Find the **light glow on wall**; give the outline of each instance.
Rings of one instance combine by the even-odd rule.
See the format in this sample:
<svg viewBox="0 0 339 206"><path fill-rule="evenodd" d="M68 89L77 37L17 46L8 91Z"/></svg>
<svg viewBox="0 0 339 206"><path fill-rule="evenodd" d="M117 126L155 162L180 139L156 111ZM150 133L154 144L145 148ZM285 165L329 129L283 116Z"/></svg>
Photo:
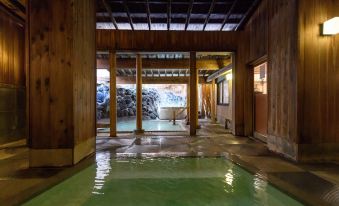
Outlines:
<svg viewBox="0 0 339 206"><path fill-rule="evenodd" d="M333 18L328 20L323 23L323 35L335 35L339 33L339 17L335 17Z"/></svg>

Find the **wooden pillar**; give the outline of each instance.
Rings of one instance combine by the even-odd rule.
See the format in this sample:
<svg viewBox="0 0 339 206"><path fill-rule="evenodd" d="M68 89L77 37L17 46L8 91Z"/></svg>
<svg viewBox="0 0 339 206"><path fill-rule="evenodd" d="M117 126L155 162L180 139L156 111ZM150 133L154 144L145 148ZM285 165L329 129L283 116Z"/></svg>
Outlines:
<svg viewBox="0 0 339 206"><path fill-rule="evenodd" d="M187 115L186 124L189 125L190 123L189 124L190 120L190 114L189 116L190 112L190 85L189 83L185 86L187 86L186 90L187 88Z"/></svg>
<svg viewBox="0 0 339 206"><path fill-rule="evenodd" d="M110 51L109 55L110 73L110 137L115 137L117 136L116 125L117 119L116 112L117 114L116 107L116 53L111 51Z"/></svg>
<svg viewBox="0 0 339 206"><path fill-rule="evenodd" d="M206 97L205 93L206 89L206 84L201 84L201 117L204 118L205 118L206 114L206 106L205 108L206 104L205 104L206 102Z"/></svg>
<svg viewBox="0 0 339 206"><path fill-rule="evenodd" d="M140 54L137 54L136 61L136 127L135 134L141 134L145 131L142 128L142 59Z"/></svg>
<svg viewBox="0 0 339 206"><path fill-rule="evenodd" d="M29 48L29 124L30 141L29 162L31 167L65 166L75 164L95 151L96 121L95 113L96 103L96 72L95 21L95 0L74 0L50 1L30 0L27 9L28 14Z"/></svg>
<svg viewBox="0 0 339 206"><path fill-rule="evenodd" d="M212 123L215 123L216 121L216 82L214 78L211 83L211 119Z"/></svg>
<svg viewBox="0 0 339 206"><path fill-rule="evenodd" d="M196 67L196 52L190 52L190 115L190 135L196 135L196 132L198 120L198 71Z"/></svg>

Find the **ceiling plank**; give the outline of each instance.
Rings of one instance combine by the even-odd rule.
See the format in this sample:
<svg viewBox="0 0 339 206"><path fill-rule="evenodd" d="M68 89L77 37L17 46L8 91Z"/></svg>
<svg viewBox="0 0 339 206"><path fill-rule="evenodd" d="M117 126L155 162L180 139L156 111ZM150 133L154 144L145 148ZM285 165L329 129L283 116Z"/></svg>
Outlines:
<svg viewBox="0 0 339 206"><path fill-rule="evenodd" d="M223 21L222 25L220 29L220 31L222 31L224 27L232 12L238 1L239 0L234 0L232 4L230 9L228 11Z"/></svg>
<svg viewBox="0 0 339 206"><path fill-rule="evenodd" d="M206 19L204 23L203 30L204 32L205 30L206 26L209 20L211 14L214 8L215 4L215 0L213 0L210 6Z"/></svg>
<svg viewBox="0 0 339 206"><path fill-rule="evenodd" d="M111 19L112 22L116 30L118 30L117 22L116 21L113 15L110 7L107 3L106 0L102 0L102 2Z"/></svg>

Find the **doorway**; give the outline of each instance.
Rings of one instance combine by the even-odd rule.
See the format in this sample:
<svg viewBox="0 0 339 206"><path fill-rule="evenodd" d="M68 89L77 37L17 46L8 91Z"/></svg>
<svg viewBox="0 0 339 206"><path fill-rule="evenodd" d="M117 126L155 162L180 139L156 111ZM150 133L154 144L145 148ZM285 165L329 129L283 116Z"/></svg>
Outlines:
<svg viewBox="0 0 339 206"><path fill-rule="evenodd" d="M268 94L267 81L268 77L267 72L267 62L254 66L254 70L253 75L254 73L253 95L253 102L254 124L254 131L253 133L254 137L263 141L266 142L267 137L268 119Z"/></svg>

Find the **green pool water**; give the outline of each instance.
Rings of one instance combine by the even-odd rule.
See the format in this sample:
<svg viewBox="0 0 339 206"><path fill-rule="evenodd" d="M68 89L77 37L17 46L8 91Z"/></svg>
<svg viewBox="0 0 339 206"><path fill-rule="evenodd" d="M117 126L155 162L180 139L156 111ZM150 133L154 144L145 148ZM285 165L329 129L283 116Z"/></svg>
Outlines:
<svg viewBox="0 0 339 206"><path fill-rule="evenodd" d="M253 175L229 161L222 158L163 158L131 159L110 159L110 152L100 152L97 155L95 164L80 172L31 200L23 205L37 205L41 206L46 205L115 205L122 206L126 205L149 206L156 206L167 205L171 206L180 205L190 206L211 205L235 205L244 206L251 205L294 206L302 204L272 186L257 175Z"/></svg>
<svg viewBox="0 0 339 206"><path fill-rule="evenodd" d="M181 124L180 120L174 125L172 124L174 123L167 120L143 120L142 122L142 126L145 131L185 131L185 129ZM119 118L117 122L117 131L120 132L130 132L135 130L136 126L136 119L134 118ZM109 132L109 128L104 128L99 130L99 131L104 132Z"/></svg>

